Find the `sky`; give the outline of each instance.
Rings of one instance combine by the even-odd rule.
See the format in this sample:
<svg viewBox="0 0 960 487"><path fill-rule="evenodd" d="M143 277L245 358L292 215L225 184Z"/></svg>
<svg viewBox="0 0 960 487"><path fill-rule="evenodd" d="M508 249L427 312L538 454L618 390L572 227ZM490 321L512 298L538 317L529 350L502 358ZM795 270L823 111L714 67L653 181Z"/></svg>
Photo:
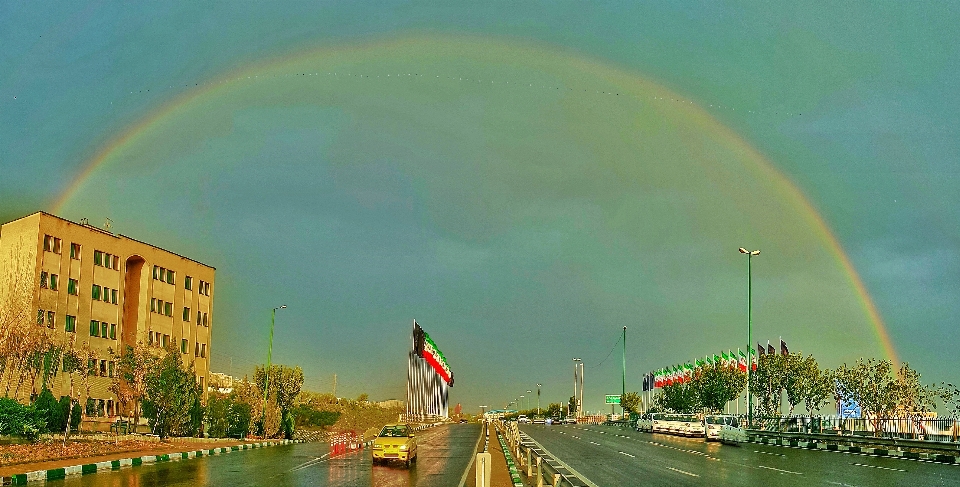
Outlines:
<svg viewBox="0 0 960 487"><path fill-rule="evenodd" d="M480 404L502 406L542 383L542 404L570 397L573 357L584 358L586 409L601 410L604 395L621 392L620 334L626 325L626 389L640 390L642 373L746 346L746 262L738 247L762 250L752 263L754 343L783 340L831 367L863 357L895 358L917 368L928 382L960 380L956 345L960 339L960 174L960 49L953 38L960 8L952 2L837 4L833 2L490 2L478 7L440 2L151 2L148 6L76 1L56 8L24 1L0 3L0 222L43 210L74 221L113 222L112 229L217 267L211 368L242 377L265 360L270 309L285 304L277 316L273 361L303 367L308 390L336 393L345 397L402 398L412 322L416 319L442 350L457 378L450 400L474 411Z"/></svg>

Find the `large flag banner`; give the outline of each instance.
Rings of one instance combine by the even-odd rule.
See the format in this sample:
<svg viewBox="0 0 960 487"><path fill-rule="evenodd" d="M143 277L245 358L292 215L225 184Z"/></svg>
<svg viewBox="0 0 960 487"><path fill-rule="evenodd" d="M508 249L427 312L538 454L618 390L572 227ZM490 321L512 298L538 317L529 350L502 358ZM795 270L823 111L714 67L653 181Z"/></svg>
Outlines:
<svg viewBox="0 0 960 487"><path fill-rule="evenodd" d="M788 350L786 342L781 338L780 342L781 354L784 355L789 355L789 350Z"/></svg>
<svg viewBox="0 0 960 487"><path fill-rule="evenodd" d="M442 353L430 337L416 322L414 334L415 340L415 352L429 364L430 364L439 376L452 388L454 381L453 374Z"/></svg>

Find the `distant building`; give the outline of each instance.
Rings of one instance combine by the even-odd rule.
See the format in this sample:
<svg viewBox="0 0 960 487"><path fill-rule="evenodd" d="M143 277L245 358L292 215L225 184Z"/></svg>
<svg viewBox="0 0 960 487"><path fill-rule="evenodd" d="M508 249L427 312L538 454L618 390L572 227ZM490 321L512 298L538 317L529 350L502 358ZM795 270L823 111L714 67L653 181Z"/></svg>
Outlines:
<svg viewBox="0 0 960 487"><path fill-rule="evenodd" d="M202 391L209 373L215 268L146 243L83 223L76 223L42 212L0 225L0 337L10 337L12 331L42 331L52 342L76 349L89 349L92 357L87 364L94 374L89 379L88 409L93 409L93 416L112 416L120 413L115 396L108 390L117 369L115 353L137 343L153 347L172 347L180 351L185 363L193 363ZM8 394L23 401L40 392L42 379L26 378L17 392L11 388ZM51 381L51 391L57 398L69 394L69 378L64 374L56 374Z"/></svg>
<svg viewBox="0 0 960 487"><path fill-rule="evenodd" d="M229 375L221 373L212 372L209 374L208 391L214 391L225 394L228 394L232 392L235 378Z"/></svg>
<svg viewBox="0 0 960 487"><path fill-rule="evenodd" d="M390 400L381 401L376 403L377 406L383 409L396 409L400 408L401 409L405 407L405 403L403 401L395 399L388 399Z"/></svg>

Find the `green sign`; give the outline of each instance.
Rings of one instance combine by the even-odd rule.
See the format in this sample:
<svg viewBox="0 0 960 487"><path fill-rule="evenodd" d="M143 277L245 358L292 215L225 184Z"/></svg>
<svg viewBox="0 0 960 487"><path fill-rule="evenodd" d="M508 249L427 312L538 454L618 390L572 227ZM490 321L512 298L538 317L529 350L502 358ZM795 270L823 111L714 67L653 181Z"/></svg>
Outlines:
<svg viewBox="0 0 960 487"><path fill-rule="evenodd" d="M605 404L620 404L621 399L621 395L605 395Z"/></svg>

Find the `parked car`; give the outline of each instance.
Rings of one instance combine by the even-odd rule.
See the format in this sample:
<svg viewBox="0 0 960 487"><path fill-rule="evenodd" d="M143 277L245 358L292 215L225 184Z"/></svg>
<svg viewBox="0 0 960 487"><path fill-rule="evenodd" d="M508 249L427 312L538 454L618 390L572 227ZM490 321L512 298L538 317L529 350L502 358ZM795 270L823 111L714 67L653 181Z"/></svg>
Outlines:
<svg viewBox="0 0 960 487"><path fill-rule="evenodd" d="M704 426L706 438L707 441L718 441L721 429L725 425L736 427L739 427L739 420L736 416L728 415L707 415L704 419Z"/></svg>
<svg viewBox="0 0 960 487"><path fill-rule="evenodd" d="M534 417L532 421L533 424L545 424L546 422L544 418L542 417Z"/></svg>
<svg viewBox="0 0 960 487"><path fill-rule="evenodd" d="M517 422L521 424L527 424L531 423L531 420L525 415L519 415L517 419Z"/></svg>
<svg viewBox="0 0 960 487"><path fill-rule="evenodd" d="M725 424L722 425L718 434L718 438L721 443L731 445L738 445L747 441L747 435L745 429L739 426L729 425Z"/></svg>
<svg viewBox="0 0 960 487"><path fill-rule="evenodd" d="M373 442L372 450L373 464L386 463L392 460L403 462L408 468L411 463L416 461L417 455L417 445L414 433L407 424L389 424L384 426Z"/></svg>

